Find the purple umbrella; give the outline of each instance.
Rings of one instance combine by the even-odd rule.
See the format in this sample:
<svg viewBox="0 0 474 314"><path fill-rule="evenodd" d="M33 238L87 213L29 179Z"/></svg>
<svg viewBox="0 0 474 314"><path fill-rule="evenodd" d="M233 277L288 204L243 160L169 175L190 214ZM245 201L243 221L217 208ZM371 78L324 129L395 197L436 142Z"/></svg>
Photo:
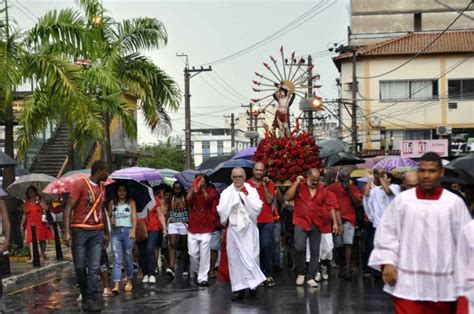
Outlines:
<svg viewBox="0 0 474 314"><path fill-rule="evenodd" d="M374 158L369 158L365 159L365 162L360 164L357 164L356 167L360 169L370 169L374 167L377 163L384 159L383 157L372 157Z"/></svg>
<svg viewBox="0 0 474 314"><path fill-rule="evenodd" d="M373 166L373 169L382 169L387 172L390 172L394 169L400 167L416 167L418 163L413 160L405 158L399 156L395 156L393 157L389 157L385 159L382 160Z"/></svg>
<svg viewBox="0 0 474 314"><path fill-rule="evenodd" d="M245 159L252 160L256 152L257 148L255 147L251 147L246 149L245 149L235 154L232 158L233 160L240 159Z"/></svg>
<svg viewBox="0 0 474 314"><path fill-rule="evenodd" d="M131 167L129 168L121 169L113 172L111 175L112 178L120 178L133 179L139 181L144 181L163 180L162 174L157 170L152 168L140 167Z"/></svg>

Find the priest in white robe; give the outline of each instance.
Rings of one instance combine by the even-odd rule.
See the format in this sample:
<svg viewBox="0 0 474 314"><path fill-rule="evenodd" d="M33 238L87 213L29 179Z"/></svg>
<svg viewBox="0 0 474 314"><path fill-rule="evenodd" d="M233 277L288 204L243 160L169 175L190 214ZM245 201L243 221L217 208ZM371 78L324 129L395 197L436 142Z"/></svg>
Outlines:
<svg viewBox="0 0 474 314"><path fill-rule="evenodd" d="M457 249L455 269L455 283L457 295L461 298L458 303L458 313L474 314L474 220L471 220L468 224L463 227Z"/></svg>
<svg viewBox="0 0 474 314"><path fill-rule="evenodd" d="M455 265L454 258L462 229L471 219L469 212L461 198L441 187L440 180L444 173L440 157L434 153L427 153L420 160L418 170L419 184L416 188L405 191L398 195L384 212L379 226L376 231L374 247L369 262L369 266L382 271L382 275L385 285L384 290L392 295L395 309L395 313L425 314L438 313L455 313L457 296L455 290L454 273Z"/></svg>
<svg viewBox="0 0 474 314"><path fill-rule="evenodd" d="M246 289L250 289L250 294L254 295L256 292L255 288L267 279L259 267L259 232L257 226L257 219L262 207L262 202L256 189L245 183L246 176L245 171L241 168L234 168L232 172L232 184L222 192L217 210L222 224L228 224L227 235L227 251L229 266L229 270L231 285L233 293L232 300L239 300L244 297Z"/></svg>

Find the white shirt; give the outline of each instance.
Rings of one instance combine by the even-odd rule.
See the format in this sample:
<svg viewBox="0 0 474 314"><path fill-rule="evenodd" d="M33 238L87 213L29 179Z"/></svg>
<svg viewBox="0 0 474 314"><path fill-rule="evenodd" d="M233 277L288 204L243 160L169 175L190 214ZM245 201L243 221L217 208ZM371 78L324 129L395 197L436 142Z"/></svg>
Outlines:
<svg viewBox="0 0 474 314"><path fill-rule="evenodd" d="M470 308L470 313L474 313L474 220L472 220L462 228L461 234L457 249L455 269L455 283L457 295L466 297L468 299Z"/></svg>
<svg viewBox="0 0 474 314"><path fill-rule="evenodd" d="M379 226L382 215L384 211L401 191L399 185L391 184L389 187L392 193L388 194L384 191L382 186L378 186L370 190L370 193L368 198L364 205L368 206L367 213L368 211L368 217L370 217L374 227L376 228Z"/></svg>
<svg viewBox="0 0 474 314"><path fill-rule="evenodd" d="M369 266L378 269L387 264L394 265L397 269L397 284L393 287L386 285L383 290L393 295L403 299L425 301L456 301L454 277L454 258L462 227L471 220L469 212L461 198L444 189L439 199L435 200L417 199L415 188L403 192L397 196L384 212L381 222L376 231L374 242L374 247L369 260Z"/></svg>

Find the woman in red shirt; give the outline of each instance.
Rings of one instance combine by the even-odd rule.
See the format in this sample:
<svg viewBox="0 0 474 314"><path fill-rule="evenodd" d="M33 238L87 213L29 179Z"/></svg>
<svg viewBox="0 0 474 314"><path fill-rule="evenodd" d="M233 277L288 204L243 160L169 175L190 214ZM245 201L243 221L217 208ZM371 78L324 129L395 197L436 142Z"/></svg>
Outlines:
<svg viewBox="0 0 474 314"><path fill-rule="evenodd" d="M26 232L26 243L29 244L30 254L30 260L27 262L32 262L33 258L33 249L31 228L34 224L36 227L36 239L40 244L41 257L44 261L46 258L46 241L54 239L52 232L47 223L42 221L42 217L48 207L46 203L42 200L35 187L31 186L26 190L26 200L24 204L24 213L22 218L21 227L23 238L25 238L25 230Z"/></svg>

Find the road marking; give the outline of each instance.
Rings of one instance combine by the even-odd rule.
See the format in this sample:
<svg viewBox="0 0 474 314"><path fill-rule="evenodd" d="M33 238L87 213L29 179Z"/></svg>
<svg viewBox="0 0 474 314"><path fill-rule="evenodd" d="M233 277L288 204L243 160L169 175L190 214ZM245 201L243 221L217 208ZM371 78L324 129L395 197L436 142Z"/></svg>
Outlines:
<svg viewBox="0 0 474 314"><path fill-rule="evenodd" d="M56 277L48 280L43 281L39 283L34 284L20 289L13 291L8 293L9 296L14 295L29 289L48 283L57 279Z"/></svg>

